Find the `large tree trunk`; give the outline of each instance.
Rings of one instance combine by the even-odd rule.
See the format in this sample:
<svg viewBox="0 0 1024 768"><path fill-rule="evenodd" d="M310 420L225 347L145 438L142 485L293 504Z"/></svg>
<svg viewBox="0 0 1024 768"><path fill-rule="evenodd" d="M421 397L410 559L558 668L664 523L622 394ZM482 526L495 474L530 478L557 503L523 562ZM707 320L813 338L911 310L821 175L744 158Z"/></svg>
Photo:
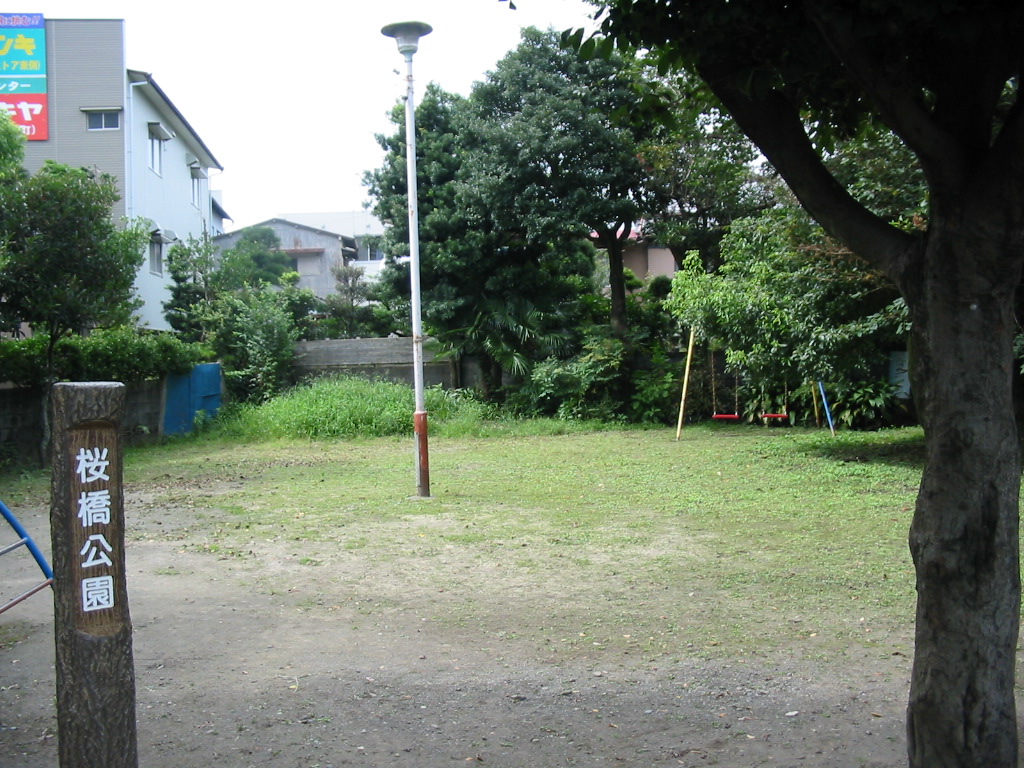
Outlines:
<svg viewBox="0 0 1024 768"><path fill-rule="evenodd" d="M933 220L921 273L905 274L900 283L913 319L911 378L926 437L926 463L910 534L910 546L916 569L918 595L915 654L908 712L908 749L911 768L1017 768L1017 748L1014 679L1020 603L1018 522L1021 466L1012 399L1014 290L1019 278L1019 258L1010 247L972 232L969 238Z"/></svg>
<svg viewBox="0 0 1024 768"><path fill-rule="evenodd" d="M628 332L628 322L626 308L626 299L623 252L623 243L612 233L606 239L605 243L609 261L609 285L611 305L610 322L612 333L619 338L625 338Z"/></svg>

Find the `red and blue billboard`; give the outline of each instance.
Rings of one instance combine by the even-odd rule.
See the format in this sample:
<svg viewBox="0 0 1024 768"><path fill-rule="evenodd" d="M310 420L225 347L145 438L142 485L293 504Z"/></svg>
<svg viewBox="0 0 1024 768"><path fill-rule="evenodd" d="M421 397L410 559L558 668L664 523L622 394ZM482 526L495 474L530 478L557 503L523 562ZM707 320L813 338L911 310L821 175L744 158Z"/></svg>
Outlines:
<svg viewBox="0 0 1024 768"><path fill-rule="evenodd" d="M0 13L0 107L22 131L28 140L44 140L48 138L48 112L45 21L42 14L32 13Z"/></svg>

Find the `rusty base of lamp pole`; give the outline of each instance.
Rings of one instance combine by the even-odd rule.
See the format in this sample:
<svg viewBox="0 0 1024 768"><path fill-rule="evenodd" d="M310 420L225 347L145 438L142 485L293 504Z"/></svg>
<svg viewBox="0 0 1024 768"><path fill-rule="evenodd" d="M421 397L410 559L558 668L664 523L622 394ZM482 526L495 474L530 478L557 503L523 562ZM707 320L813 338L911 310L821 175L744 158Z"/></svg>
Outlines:
<svg viewBox="0 0 1024 768"><path fill-rule="evenodd" d="M416 438L416 463L417 485L417 495L421 497L427 497L431 496L429 474L428 439L428 420L426 411L415 411L414 416L414 430Z"/></svg>

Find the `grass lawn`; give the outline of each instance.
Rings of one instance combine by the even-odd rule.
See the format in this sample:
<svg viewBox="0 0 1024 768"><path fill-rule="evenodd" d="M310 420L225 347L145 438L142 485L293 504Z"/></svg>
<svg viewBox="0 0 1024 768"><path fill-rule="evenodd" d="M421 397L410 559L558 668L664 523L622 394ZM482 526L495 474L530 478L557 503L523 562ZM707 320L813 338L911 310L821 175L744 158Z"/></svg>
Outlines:
<svg viewBox="0 0 1024 768"><path fill-rule="evenodd" d="M289 578L324 583L323 600L310 599L309 610L329 609L342 579L348 597L397 604L413 599L437 620L496 639L523 637L568 656L620 645L652 657L685 651L714 657L783 653L821 661L841 657L852 644L875 649L883 656L905 647L913 622L913 571L906 542L922 461L923 439L919 429L830 435L826 432L724 425L688 426L678 442L669 429L583 432L565 435L431 438L431 499L414 498L413 437L318 441L281 440L246 444L205 439L131 450L126 460L128 539L166 538L190 549L251 564L256 589L286 590ZM0 478L7 504L45 504L46 475L27 473ZM374 573L401 587L383 595L374 585Z"/></svg>

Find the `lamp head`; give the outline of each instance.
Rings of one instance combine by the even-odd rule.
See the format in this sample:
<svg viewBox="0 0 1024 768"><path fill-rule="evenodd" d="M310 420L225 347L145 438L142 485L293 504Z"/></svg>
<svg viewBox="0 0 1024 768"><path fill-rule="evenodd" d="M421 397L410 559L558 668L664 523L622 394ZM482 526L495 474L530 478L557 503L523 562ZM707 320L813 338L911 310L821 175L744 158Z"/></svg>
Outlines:
<svg viewBox="0 0 1024 768"><path fill-rule="evenodd" d="M395 38L400 52L407 55L411 55L417 51L419 38L428 34L432 31L432 26L422 22L411 21L390 24L383 27L381 31L383 35Z"/></svg>

